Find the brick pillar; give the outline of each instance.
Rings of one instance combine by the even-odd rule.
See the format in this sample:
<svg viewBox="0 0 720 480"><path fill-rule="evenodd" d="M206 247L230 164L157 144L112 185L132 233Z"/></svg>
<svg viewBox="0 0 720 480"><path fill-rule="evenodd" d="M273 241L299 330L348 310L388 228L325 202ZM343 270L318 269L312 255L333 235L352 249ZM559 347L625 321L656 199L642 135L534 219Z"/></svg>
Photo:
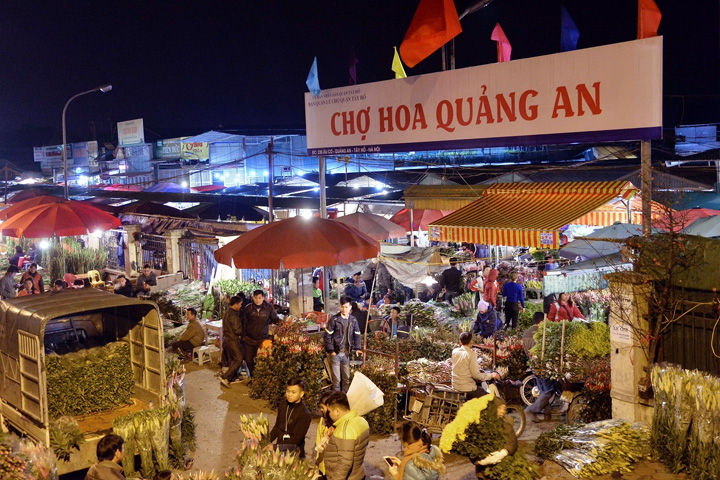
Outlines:
<svg viewBox="0 0 720 480"><path fill-rule="evenodd" d="M174 273L181 269L180 267L179 244L179 239L185 234L186 230L184 229L177 229L175 230L168 230L163 235L166 240L166 251L167 267L168 273Z"/></svg>
<svg viewBox="0 0 720 480"><path fill-rule="evenodd" d="M133 233L141 233L141 225L123 225L122 227L127 233L127 238L126 243L127 247L124 252L125 256L125 271L128 278L131 276L133 271L138 272L142 270L142 246L140 241L136 242L135 243Z"/></svg>
<svg viewBox="0 0 720 480"><path fill-rule="evenodd" d="M605 275L609 282L612 297L609 320L611 347L611 377L612 417L650 424L652 417L652 401L641 400L638 394L638 385L641 379L648 374L643 370L648 364L644 348L640 345L638 337L647 332L648 324L647 319L651 289L649 277L631 272L621 272Z"/></svg>

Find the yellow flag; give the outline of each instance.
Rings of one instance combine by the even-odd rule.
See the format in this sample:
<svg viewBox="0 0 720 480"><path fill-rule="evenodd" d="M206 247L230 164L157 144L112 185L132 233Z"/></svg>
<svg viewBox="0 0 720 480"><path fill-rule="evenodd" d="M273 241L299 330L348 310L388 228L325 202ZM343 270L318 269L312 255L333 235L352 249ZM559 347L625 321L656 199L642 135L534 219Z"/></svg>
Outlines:
<svg viewBox="0 0 720 480"><path fill-rule="evenodd" d="M404 70L402 62L399 55L396 47L394 47L394 56L392 64L392 69L395 73L395 78L397 79L402 78L406 78L407 76Z"/></svg>

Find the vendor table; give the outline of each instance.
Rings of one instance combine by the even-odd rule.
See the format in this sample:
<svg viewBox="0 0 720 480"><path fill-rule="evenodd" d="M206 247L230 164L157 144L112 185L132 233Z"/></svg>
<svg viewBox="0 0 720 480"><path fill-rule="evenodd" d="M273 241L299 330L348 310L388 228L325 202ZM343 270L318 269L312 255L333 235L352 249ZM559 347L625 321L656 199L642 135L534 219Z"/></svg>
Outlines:
<svg viewBox="0 0 720 480"><path fill-rule="evenodd" d="M220 350L222 353L223 343L223 333L222 320L218 320L214 321L206 321L205 325L208 332L213 332L218 334L220 342Z"/></svg>

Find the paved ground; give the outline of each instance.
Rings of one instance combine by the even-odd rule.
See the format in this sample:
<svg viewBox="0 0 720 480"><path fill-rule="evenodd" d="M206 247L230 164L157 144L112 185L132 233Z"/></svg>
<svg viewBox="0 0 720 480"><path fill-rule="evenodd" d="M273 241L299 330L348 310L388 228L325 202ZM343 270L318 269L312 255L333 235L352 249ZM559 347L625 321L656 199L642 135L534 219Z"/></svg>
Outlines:
<svg viewBox="0 0 720 480"><path fill-rule="evenodd" d="M243 438L238 427L240 414L257 414L263 412L271 417L270 424L274 424L274 416L263 400L254 400L249 397L246 382L232 385L230 389L222 388L215 374L218 370L216 357L212 363L203 366L187 363L186 390L187 403L196 409L198 451L193 454L195 460L193 470L222 471L234 464L235 450ZM396 435L372 437L365 459L365 467L368 480L390 479L382 457L386 455L400 455L401 445ZM634 472L618 477L604 476L595 478L600 479L621 478L629 480L655 480L684 479L688 476L669 474L661 464L649 461L640 463ZM470 480L475 478L474 469L466 458L449 454L446 458L447 474L445 478L453 480ZM534 441L540 433L554 428L559 422L545 422L534 424L529 422L528 427L519 440L525 451L531 454ZM543 479L571 479L575 478L554 462L546 462L539 468ZM318 422L314 420L307 437L306 452L311 456ZM79 473L63 476L62 480L81 480L85 474Z"/></svg>

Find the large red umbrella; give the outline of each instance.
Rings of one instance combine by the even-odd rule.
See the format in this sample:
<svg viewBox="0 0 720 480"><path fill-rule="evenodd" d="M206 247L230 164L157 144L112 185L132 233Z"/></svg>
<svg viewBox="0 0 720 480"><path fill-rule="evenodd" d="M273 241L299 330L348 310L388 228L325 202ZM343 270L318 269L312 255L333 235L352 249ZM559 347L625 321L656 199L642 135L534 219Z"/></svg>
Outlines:
<svg viewBox="0 0 720 480"><path fill-rule="evenodd" d="M390 221L404 227L408 231L412 230L415 231L419 229L427 230L429 224L452 212L451 210L413 209L413 229L410 225L410 209L407 208L400 211L391 218Z"/></svg>
<svg viewBox="0 0 720 480"><path fill-rule="evenodd" d="M671 215L665 215L653 221L652 223L654 227L669 231L672 223L672 230L675 232L679 232L690 225L697 219L718 215L720 215L720 211L706 208L690 208L692 209L681 210L673 212Z"/></svg>
<svg viewBox="0 0 720 480"><path fill-rule="evenodd" d="M133 184L123 184L115 183L117 184L112 184L103 188L103 190L110 191L121 191L136 192L140 192L144 191L143 187L139 185Z"/></svg>
<svg viewBox="0 0 720 480"><path fill-rule="evenodd" d="M236 239L214 252L215 259L220 263L238 268L251 268L288 269L345 264L377 256L379 249L379 243L366 235L342 223L320 218L293 217L264 225L241 235Z"/></svg>
<svg viewBox="0 0 720 480"><path fill-rule="evenodd" d="M98 230L107 230L119 227L121 223L119 219L86 203L82 202L60 200L56 202L31 207L8 219L0 225L0 230L3 235L14 237L41 238L56 236L58 237L82 235Z"/></svg>
<svg viewBox="0 0 720 480"><path fill-rule="evenodd" d="M23 200L8 207L1 211L0 212L0 221L3 221L30 208L40 205L54 203L58 201L62 201L62 198L49 195L39 195Z"/></svg>
<svg viewBox="0 0 720 480"><path fill-rule="evenodd" d="M12 204L38 196L47 195L50 193L47 189L35 188L31 188L18 191L11 197L9 198L7 203Z"/></svg>
<svg viewBox="0 0 720 480"><path fill-rule="evenodd" d="M375 240L382 241L391 238L403 237L406 233L404 227L398 225L388 220L381 216L368 213L362 213L358 212L352 214L339 217L333 221L340 222L350 226L364 233Z"/></svg>

